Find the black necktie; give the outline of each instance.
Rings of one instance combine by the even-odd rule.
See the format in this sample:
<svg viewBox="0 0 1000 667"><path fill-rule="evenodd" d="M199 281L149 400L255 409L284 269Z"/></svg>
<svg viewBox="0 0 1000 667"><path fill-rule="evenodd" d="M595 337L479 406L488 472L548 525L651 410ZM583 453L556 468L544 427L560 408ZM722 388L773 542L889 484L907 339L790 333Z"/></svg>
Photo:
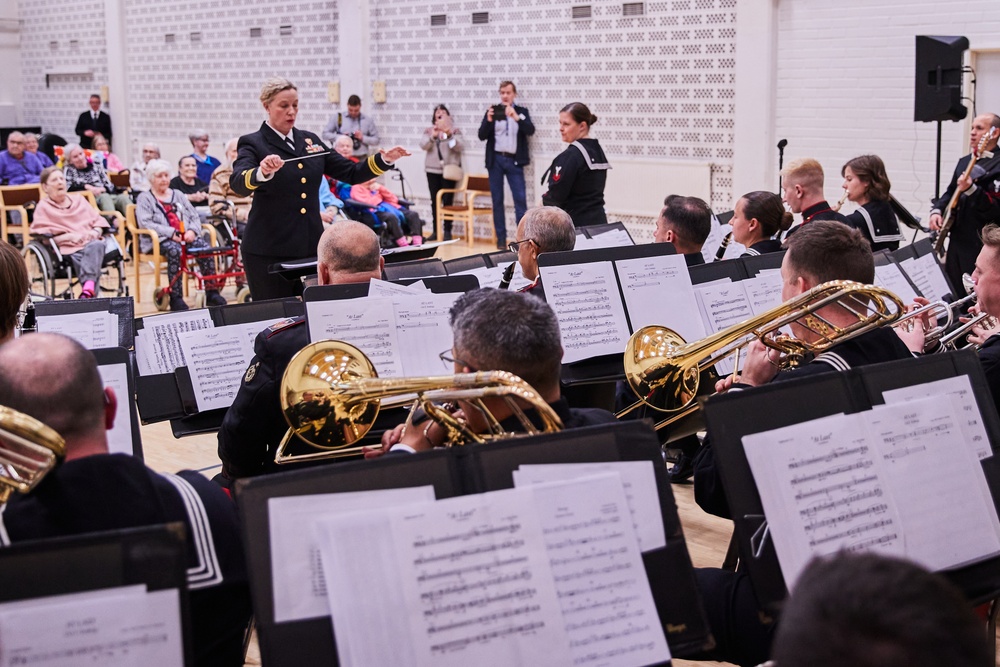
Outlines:
<svg viewBox="0 0 1000 667"><path fill-rule="evenodd" d="M285 141L289 148L293 153L296 151L294 143L290 137L285 137Z"/></svg>

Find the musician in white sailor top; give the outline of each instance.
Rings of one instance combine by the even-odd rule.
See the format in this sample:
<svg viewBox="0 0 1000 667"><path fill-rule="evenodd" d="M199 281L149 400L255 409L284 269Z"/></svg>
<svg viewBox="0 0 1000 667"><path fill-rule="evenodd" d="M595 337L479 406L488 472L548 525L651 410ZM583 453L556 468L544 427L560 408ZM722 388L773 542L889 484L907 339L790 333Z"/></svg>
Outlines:
<svg viewBox="0 0 1000 667"><path fill-rule="evenodd" d="M384 173L399 158L411 154L399 145L356 164L329 149L316 134L294 128L298 110L298 93L293 83L279 78L265 81L260 98L268 117L258 131L239 138L237 157L230 180L231 187L240 196L253 195L253 204L249 213L242 248L248 283L254 300L260 300L293 296L302 289L299 284L268 273L269 264L313 257L323 229L319 203L319 181L324 175L353 184L363 183Z"/></svg>
<svg viewBox="0 0 1000 667"><path fill-rule="evenodd" d="M862 155L848 161L842 168L843 186L849 200L860 207L846 217L849 225L859 230L868 239L874 253L883 249L896 250L902 238L897 218L889 201L890 184L883 161L877 155Z"/></svg>
<svg viewBox="0 0 1000 667"><path fill-rule="evenodd" d="M733 240L747 248L741 257L755 256L781 251L781 241L772 237L780 232L787 231L793 222L793 215L785 210L780 196L766 191L754 191L743 195L734 207L734 213L729 223L732 229Z"/></svg>
<svg viewBox="0 0 1000 667"><path fill-rule="evenodd" d="M607 170L611 168L603 151L597 140L589 137L590 128L598 120L583 103L575 102L563 107L559 115L560 134L563 141L570 144L564 152L557 156L543 176L542 185L547 185L547 191L542 194L543 205L559 207L568 212L576 227L606 223L604 192L607 175Z"/></svg>

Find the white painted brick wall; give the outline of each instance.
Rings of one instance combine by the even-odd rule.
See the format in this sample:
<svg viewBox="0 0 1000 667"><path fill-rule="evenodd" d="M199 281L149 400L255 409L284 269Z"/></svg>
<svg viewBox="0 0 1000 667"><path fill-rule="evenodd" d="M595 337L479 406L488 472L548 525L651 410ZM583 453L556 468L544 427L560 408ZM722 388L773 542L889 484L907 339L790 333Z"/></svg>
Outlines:
<svg viewBox="0 0 1000 667"><path fill-rule="evenodd" d="M915 35L963 35L969 38L971 50L1000 48L1000 17L995 0L966 0L962 2L909 2L902 0L841 0L835 3L824 0L779 0L775 136L788 139L785 160L812 156L821 162L826 173L826 194L831 203L841 196L840 168L850 157L874 152L885 160L893 194L916 214L926 218L929 199L934 195L936 124L913 122ZM967 150L966 122L944 123L942 157L942 190L946 185L957 159Z"/></svg>

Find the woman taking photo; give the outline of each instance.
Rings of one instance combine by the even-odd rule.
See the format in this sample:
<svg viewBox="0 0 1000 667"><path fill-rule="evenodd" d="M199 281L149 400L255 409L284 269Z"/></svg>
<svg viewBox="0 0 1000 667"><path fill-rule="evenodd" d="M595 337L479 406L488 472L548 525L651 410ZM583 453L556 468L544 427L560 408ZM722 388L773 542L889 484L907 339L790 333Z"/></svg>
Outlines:
<svg viewBox="0 0 1000 667"><path fill-rule="evenodd" d="M295 128L298 106L297 87L285 79L276 78L265 81L259 98L268 117L258 131L240 138L229 185L240 196L254 195L242 247L245 272L254 301L294 296L301 293L301 283L270 274L267 269L271 264L314 257L324 228L320 214L319 181L324 175L353 184L366 182L382 174L398 159L410 153L398 146L355 164L326 147L317 135Z"/></svg>
<svg viewBox="0 0 1000 667"><path fill-rule="evenodd" d="M419 146L426 151L425 165L432 209L432 228L437 229L437 194L442 189L455 189L457 184L456 174L461 179L461 153L463 148L461 131L454 127L449 111L444 104L439 104L434 109L432 116L432 126L426 128ZM452 220L443 222L443 240L452 240ZM452 204L453 197L450 192L442 196L442 205L447 206Z"/></svg>
<svg viewBox="0 0 1000 667"><path fill-rule="evenodd" d="M183 287L178 276L181 270L180 259L182 241L190 249L209 247L207 242L201 237L201 224L199 215L183 194L170 188L170 164L163 160L153 159L147 165L146 174L149 178L151 189L137 196L135 213L138 227L155 231L159 239L161 252L167 259L168 278L170 287L169 306L171 311L181 311L189 309L183 298ZM226 299L219 294L220 285L206 282L205 287L206 304L210 306L226 305ZM216 273L213 257L203 257L197 260L204 276ZM147 235L139 235L140 250L144 253L151 252L152 242Z"/></svg>
<svg viewBox="0 0 1000 667"><path fill-rule="evenodd" d="M31 228L32 233L52 235L60 253L70 258L76 275L82 288L80 298L91 298L95 296L105 253L105 244L102 237L109 224L88 201L85 197L68 195L66 180L62 171L55 167L47 167L41 174L40 183L46 196L36 206Z"/></svg>
<svg viewBox="0 0 1000 667"><path fill-rule="evenodd" d="M876 155L862 155L848 161L842 168L843 186L849 200L859 206L857 210L846 216L849 225L856 228L868 239L874 253L883 249L896 250L902 238L896 216L889 201L890 184L883 161Z"/></svg>
<svg viewBox="0 0 1000 667"><path fill-rule="evenodd" d="M785 210L780 195L765 191L753 191L742 196L736 203L733 216L729 223L732 229L732 240L744 246L746 250L740 257L754 256L781 251L781 241L773 238L778 232L788 231L793 221L793 215Z"/></svg>
<svg viewBox="0 0 1000 667"><path fill-rule="evenodd" d="M607 170L611 168L597 140L588 137L590 129L597 119L583 103L575 102L564 107L559 114L560 133L562 140L570 145L565 151L555 158L542 179L542 185L548 184L548 189L542 196L542 205L559 207L569 213L576 227L605 223L607 219L604 209L604 192L607 174Z"/></svg>

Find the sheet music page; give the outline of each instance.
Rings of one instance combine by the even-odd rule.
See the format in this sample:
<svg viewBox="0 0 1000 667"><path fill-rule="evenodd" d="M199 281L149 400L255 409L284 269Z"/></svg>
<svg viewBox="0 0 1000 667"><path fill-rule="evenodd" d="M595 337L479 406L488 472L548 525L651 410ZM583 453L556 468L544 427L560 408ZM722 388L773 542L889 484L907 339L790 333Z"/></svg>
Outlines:
<svg viewBox="0 0 1000 667"><path fill-rule="evenodd" d="M545 538L545 544L561 606L573 664L627 667L662 663L670 660L670 653L656 609L632 524L621 477L617 472L565 482L532 486Z"/></svg>
<svg viewBox="0 0 1000 667"><path fill-rule="evenodd" d="M245 328L224 326L205 331L196 331L181 333L177 335L190 374L198 409L202 412L213 409L230 407L238 391L244 375L253 357L253 346L248 343Z"/></svg>
<svg viewBox="0 0 1000 667"><path fill-rule="evenodd" d="M88 349L96 349L110 347L117 347L119 343L118 328L118 316L108 311L55 315L37 316L37 330L41 332L62 334L72 338Z"/></svg>
<svg viewBox="0 0 1000 667"><path fill-rule="evenodd" d="M501 281L503 274L509 263L493 267L481 267L449 274L450 275L473 275L478 279L481 288L497 288ZM511 291L517 291L532 283L524 277L520 267L516 266L508 289Z"/></svg>
<svg viewBox="0 0 1000 667"><path fill-rule="evenodd" d="M925 297L932 301L944 299L947 294L952 293L952 288L949 286L944 274L942 265L938 262L933 252L929 252L921 257L916 258L915 262L922 267L928 286L928 291L921 289ZM962 296L963 286L958 284L955 288L960 293L952 295L958 297Z"/></svg>
<svg viewBox="0 0 1000 667"><path fill-rule="evenodd" d="M633 246L634 242L626 230L616 228L611 230L598 234L592 236L586 245L587 249L616 247ZM577 249L575 245L573 249Z"/></svg>
<svg viewBox="0 0 1000 667"><path fill-rule="evenodd" d="M643 553L667 546L653 464L649 461L615 461L613 462L538 464L522 465L513 472L515 487L548 482L574 480L602 473L613 472L619 474L640 549Z"/></svg>
<svg viewBox="0 0 1000 667"><path fill-rule="evenodd" d="M933 570L947 569L967 564L1000 553L1000 526L989 489L978 459L968 446L962 443L964 437L960 423L961 408L954 396L939 396L890 405L877 406L865 414L870 439L883 462L884 475L889 485L905 530L906 556Z"/></svg>
<svg viewBox="0 0 1000 667"><path fill-rule="evenodd" d="M890 263L883 266L875 266L875 284L889 290L895 294L906 304L914 303L915 299L918 295L906 278L899 266L894 263Z"/></svg>
<svg viewBox="0 0 1000 667"><path fill-rule="evenodd" d="M588 237L583 232L578 232L576 235L573 251L592 249L598 247L595 241Z"/></svg>
<svg viewBox="0 0 1000 667"><path fill-rule="evenodd" d="M437 376L449 371L443 365L439 357L442 351L451 350L453 343L453 335L449 320L449 311L461 293L434 294L430 292L424 292L420 294L394 298L394 306L397 337L404 375L411 377L418 376Z"/></svg>
<svg viewBox="0 0 1000 667"><path fill-rule="evenodd" d="M725 281L714 281L694 286L695 292L703 316L706 329L706 335L710 335L728 327L741 322L753 316L750 303L741 281L737 282ZM734 360L731 356L716 362L715 367L720 376L730 375L735 368Z"/></svg>
<svg viewBox="0 0 1000 667"><path fill-rule="evenodd" d="M342 665L414 665L418 667L465 667L469 665L522 664L528 655L534 665L570 665L569 648L534 497L531 489L511 489L490 493L457 497L375 513L339 515L319 522L322 559L338 641L338 655ZM341 634L338 611L368 621ZM370 573L374 570L387 579L372 584ZM362 569L357 557L360 552L370 560ZM345 654L341 653L339 637L347 635Z"/></svg>
<svg viewBox="0 0 1000 667"><path fill-rule="evenodd" d="M870 550L905 557L902 524L878 455L869 441L862 416L838 414L765 432L744 435L742 443L758 489L767 522L786 584L792 591L803 568L813 556L830 554L842 549L850 551Z"/></svg>
<svg viewBox="0 0 1000 667"><path fill-rule="evenodd" d="M268 498L268 509L275 621L280 623L325 616L330 613L327 601L327 589L320 560L318 523L329 517L351 512L431 501L435 499L433 486L415 487L340 493L318 494ZM368 561L364 558L359 561L359 566L368 567Z"/></svg>
<svg viewBox="0 0 1000 667"><path fill-rule="evenodd" d="M706 334L684 256L677 254L644 258L621 260L615 262L633 333L646 325L657 325L670 328L689 342L703 338Z"/></svg>
<svg viewBox="0 0 1000 667"><path fill-rule="evenodd" d="M141 359L139 366L140 375L172 373L178 367L187 365L178 338L178 334L215 328L207 309L195 309L189 311L153 316L143 318L143 328L136 337L135 348L137 359Z"/></svg>
<svg viewBox="0 0 1000 667"><path fill-rule="evenodd" d="M107 433L109 453L120 453L133 455L133 435L131 425L130 407L134 401L134 396L128 391L128 371L125 363L98 365L104 387L110 387L114 390L118 404L113 426Z"/></svg>
<svg viewBox="0 0 1000 667"><path fill-rule="evenodd" d="M954 377L900 388L883 392L883 398L886 404L893 404L931 397L954 396L959 407L964 434L964 442L969 445L978 459L987 458L993 454L989 439L968 375L960 375Z"/></svg>
<svg viewBox="0 0 1000 667"><path fill-rule="evenodd" d="M559 323L564 351L563 363L570 363L606 354L622 354L630 335L623 304L613 266L610 261L570 265L540 267L546 298L556 313Z"/></svg>
<svg viewBox="0 0 1000 667"><path fill-rule="evenodd" d="M76 667L85 663L111 667L118 666L151 665L168 667L184 665L184 660L179 593L177 589L168 589L146 593L145 586L130 586L75 594L13 602L0 604L0 666L28 665L43 667Z"/></svg>
<svg viewBox="0 0 1000 667"><path fill-rule="evenodd" d="M759 272L757 276L740 281L744 287L753 315L758 315L782 304L782 278L779 270L765 270Z"/></svg>
<svg viewBox="0 0 1000 667"><path fill-rule="evenodd" d="M732 239L727 247L722 259L725 260L737 259L747 250L746 246L739 243ZM714 256L707 256L704 258L708 261L714 260ZM718 246L715 246L717 252ZM712 246L704 246L710 248Z"/></svg>
<svg viewBox="0 0 1000 667"><path fill-rule="evenodd" d="M367 297L348 300L313 301L306 303L307 317L311 341L319 341L327 339L344 341L360 349L373 363L380 377L398 377L403 375L403 366L399 351L393 300L385 297Z"/></svg>
<svg viewBox="0 0 1000 667"><path fill-rule="evenodd" d="M396 296L417 295L426 294L427 288L413 287L419 283L410 286L393 283L378 279L370 279L368 297L387 297L391 298Z"/></svg>

